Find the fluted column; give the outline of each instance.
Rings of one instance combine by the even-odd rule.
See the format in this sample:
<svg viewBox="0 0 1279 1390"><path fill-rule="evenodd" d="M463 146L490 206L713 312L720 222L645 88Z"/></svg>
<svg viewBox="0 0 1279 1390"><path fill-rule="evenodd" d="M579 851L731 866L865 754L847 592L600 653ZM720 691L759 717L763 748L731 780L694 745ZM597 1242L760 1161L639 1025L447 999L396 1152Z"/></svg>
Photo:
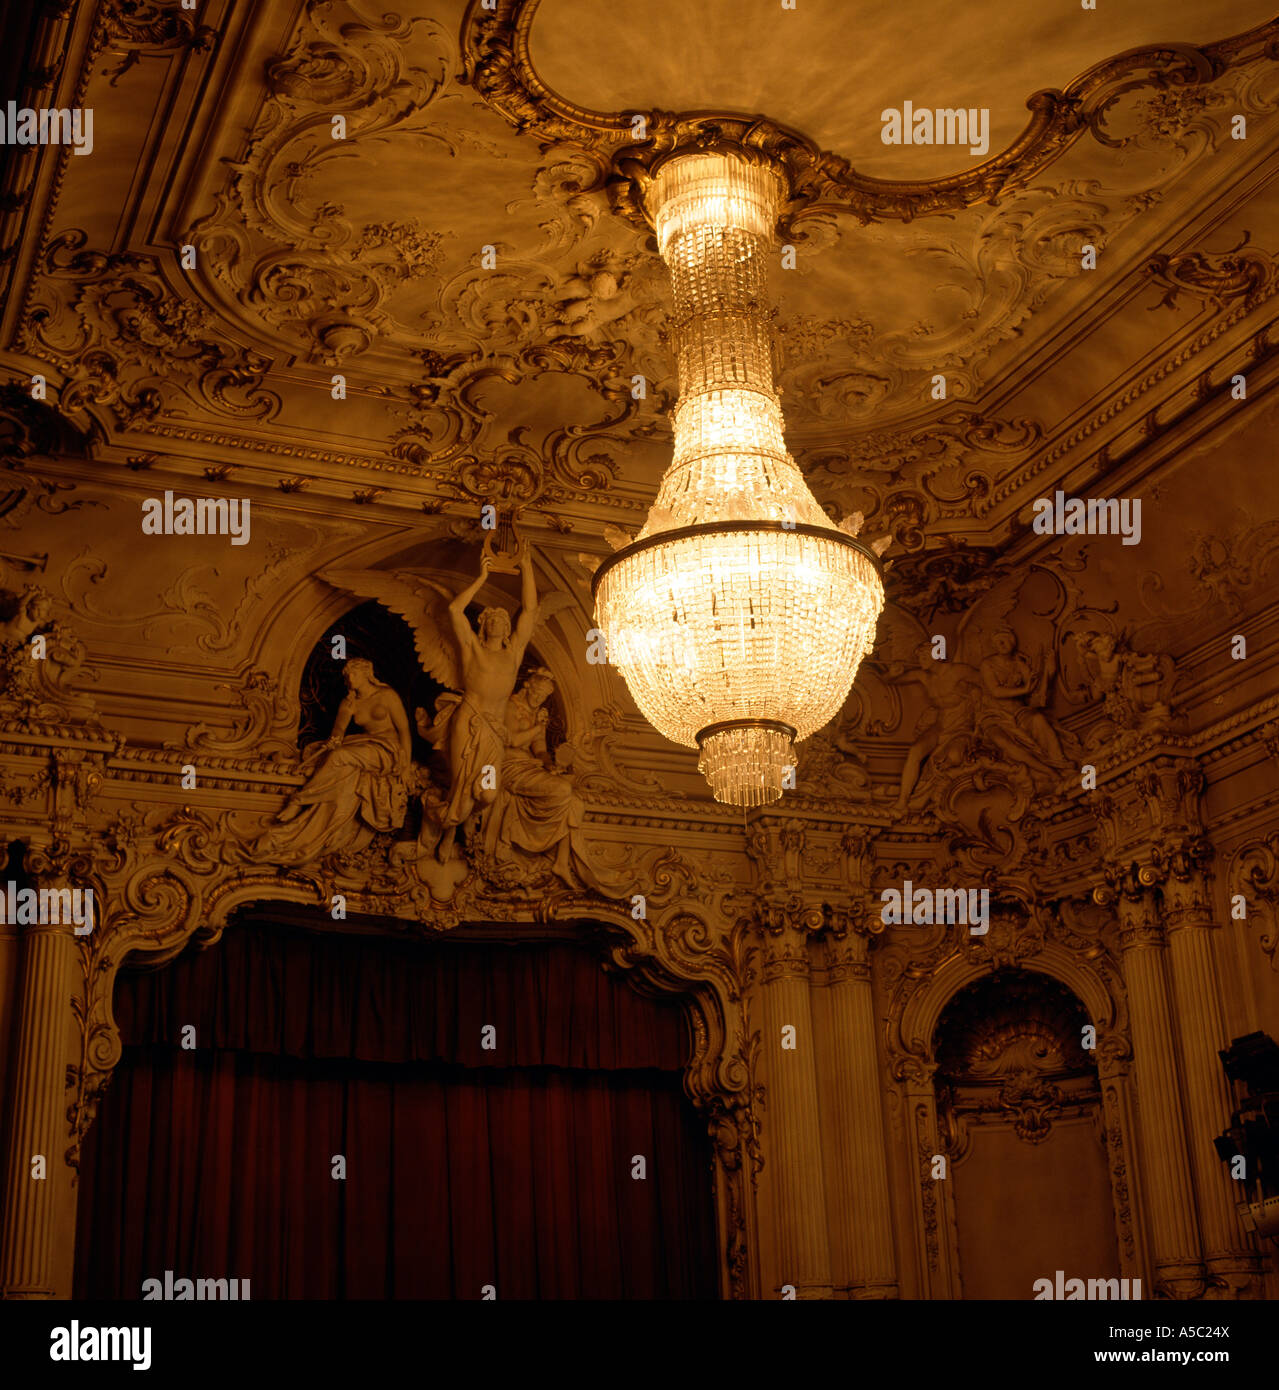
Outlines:
<svg viewBox="0 0 1279 1390"><path fill-rule="evenodd" d="M794 1287L797 1299L833 1298L815 1058L815 1041L809 997L808 932L788 914L783 924L773 923L765 934L761 988L764 1024L762 1053L767 1077L763 1129L764 1167L762 1175L769 1196L766 1218L772 1226L769 1245L774 1253L772 1275L765 1278L765 1296L774 1296L786 1284Z"/></svg>
<svg viewBox="0 0 1279 1390"><path fill-rule="evenodd" d="M891 1298L899 1296L892 1223L868 937L864 931L853 929L828 939L828 1034L825 1056L830 1072L827 1094L835 1100L828 1121L834 1180L829 1197L832 1254L838 1277L852 1298Z"/></svg>
<svg viewBox="0 0 1279 1390"><path fill-rule="evenodd" d="M1229 1125L1232 1105L1218 1053L1227 1043L1213 952L1213 922L1207 880L1194 856L1176 855L1164 886L1162 910L1176 1010L1191 1163L1195 1182L1204 1251L1210 1274L1233 1292L1248 1286L1259 1266L1236 1217L1235 1202L1244 1186L1233 1182L1212 1141Z"/></svg>
<svg viewBox="0 0 1279 1390"><path fill-rule="evenodd" d="M69 1298L75 1216L74 1185L64 1156L69 1144L65 1091L73 1017L71 1006L77 949L72 925L33 924L22 928L17 1037L10 1082L10 1121L6 1149L8 1159L0 1243L0 1289L6 1299ZM35 1175L37 1155L43 1158L43 1178Z"/></svg>
<svg viewBox="0 0 1279 1390"><path fill-rule="evenodd" d="M1193 1298L1203 1292L1204 1274L1182 1110L1165 962L1166 951L1162 932L1147 889L1137 888L1117 899L1131 1026L1134 1068L1137 1080L1142 1164L1156 1283L1172 1297Z"/></svg>
<svg viewBox="0 0 1279 1390"><path fill-rule="evenodd" d="M0 1126L8 1112L7 1100L12 1080L13 1045L16 1040L15 1021L19 1005L20 945L18 925L0 922ZM7 1135L0 1131L0 1184L3 1180Z"/></svg>

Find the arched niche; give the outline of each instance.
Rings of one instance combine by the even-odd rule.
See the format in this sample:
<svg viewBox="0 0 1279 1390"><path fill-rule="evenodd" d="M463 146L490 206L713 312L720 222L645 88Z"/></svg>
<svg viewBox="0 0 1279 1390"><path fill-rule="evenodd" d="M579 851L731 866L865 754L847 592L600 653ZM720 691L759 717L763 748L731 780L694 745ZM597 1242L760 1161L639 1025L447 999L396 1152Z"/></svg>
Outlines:
<svg viewBox="0 0 1279 1390"><path fill-rule="evenodd" d="M1149 1271L1137 1159L1134 1092L1126 1002L1122 981L1106 955L1094 951L1086 956L1055 934L1051 915L1033 914L1022 904L1003 904L992 912L990 937L938 949L924 967L898 973L887 1001L886 1048L891 1074L899 1088L908 1161L913 1171L909 1209L921 1298L968 1297L961 1275L954 1182L936 1178L939 1157L950 1159L936 1085L939 1062L934 1049L938 1026L950 1001L967 988L1001 968L1041 974L1065 988L1081 1005L1080 1019L1096 1028L1096 1069L1100 1093L1099 1132L1106 1158L1111 1214L1122 1277L1147 1279Z"/></svg>
<svg viewBox="0 0 1279 1390"><path fill-rule="evenodd" d="M1078 997L1046 973L1013 968L993 971L967 983L945 1003L931 1042L937 1065L933 1079L942 1149L947 1156L954 1208L958 1271L965 1299L1024 1299L1033 1297L1036 1281L1062 1270L1064 1279L1118 1278L1120 1265L1109 1182L1101 1090L1095 1058L1095 1032Z"/></svg>

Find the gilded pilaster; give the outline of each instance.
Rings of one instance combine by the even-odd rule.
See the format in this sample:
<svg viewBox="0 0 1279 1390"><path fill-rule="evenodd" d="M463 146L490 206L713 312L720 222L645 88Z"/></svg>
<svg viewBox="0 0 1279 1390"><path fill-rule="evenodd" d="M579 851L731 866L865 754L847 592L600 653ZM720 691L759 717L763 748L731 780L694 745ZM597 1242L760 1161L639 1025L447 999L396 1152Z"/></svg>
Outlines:
<svg viewBox="0 0 1279 1390"><path fill-rule="evenodd" d="M1234 1294L1253 1284L1259 1263L1238 1223L1235 1210L1236 1194L1227 1170L1216 1151L1213 1140L1229 1123L1232 1106L1218 1054L1227 1041L1213 949L1213 934L1216 930L1205 867L1212 851L1204 840L1194 840L1166 856L1167 875L1162 886L1162 919L1167 938L1173 995L1176 1011L1190 1155L1196 1190L1205 1257L1213 1285Z"/></svg>
<svg viewBox="0 0 1279 1390"><path fill-rule="evenodd" d="M767 1117L763 1129L764 1166L761 1186L765 1195L763 1219L771 1222L775 1268L764 1279L765 1297L790 1285L799 1299L832 1298L833 1294L816 1065L816 1042L810 1006L809 931L821 918L796 904L792 910L766 910L761 981L764 1027L762 1054L766 1077Z"/></svg>
<svg viewBox="0 0 1279 1390"><path fill-rule="evenodd" d="M1198 1297L1204 1289L1204 1273L1187 1146L1165 962L1166 944L1147 885L1132 879L1116 899L1130 1014L1134 1069L1138 1085L1139 1138L1147 1199L1150 1237L1156 1284L1171 1297Z"/></svg>
<svg viewBox="0 0 1279 1390"><path fill-rule="evenodd" d="M72 925L31 924L22 928L17 1034L10 1089L10 1122L6 1150L9 1156L4 1193L3 1231L0 1235L0 1290L7 1299L65 1298L70 1297L75 1229L74 1176L65 1159L69 1144L65 1092L71 1030L73 985L77 972L77 946Z"/></svg>
<svg viewBox="0 0 1279 1390"><path fill-rule="evenodd" d="M899 1296L880 1084L881 1076L869 958L870 934L857 924L828 936L826 972L829 1028L825 1058L830 1073L828 1093L835 1097L829 1121L832 1167L835 1177L829 1196L832 1255L837 1280L852 1298L890 1298Z"/></svg>

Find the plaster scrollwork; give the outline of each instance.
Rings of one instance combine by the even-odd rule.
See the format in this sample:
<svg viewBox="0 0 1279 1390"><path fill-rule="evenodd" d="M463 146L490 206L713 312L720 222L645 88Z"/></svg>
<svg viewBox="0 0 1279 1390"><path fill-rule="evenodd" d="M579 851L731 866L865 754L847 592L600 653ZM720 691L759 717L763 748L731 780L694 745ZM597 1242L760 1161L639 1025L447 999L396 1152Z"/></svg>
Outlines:
<svg viewBox="0 0 1279 1390"><path fill-rule="evenodd" d="M206 629L196 642L226 644L231 630L222 608L213 595L200 588L197 579L202 567L190 566L180 572L160 597L160 606L142 614L122 614L103 607L96 597L108 587L104 584L110 569L109 564L85 548L67 563L60 580L62 596L73 615L97 625L140 633L144 640L152 640L168 627L172 639L172 628L193 627Z"/></svg>
<svg viewBox="0 0 1279 1390"><path fill-rule="evenodd" d="M426 319L427 326L440 336L459 335L487 351L517 352L533 343L585 341L616 344L616 351L624 353L633 372L645 367L655 380L670 374L660 354L667 316L656 274L646 253L605 245L561 266L508 255L500 270L468 265L443 283L438 294L439 311Z"/></svg>
<svg viewBox="0 0 1279 1390"><path fill-rule="evenodd" d="M900 517L912 535L894 531L894 538L911 552L893 561L893 591L895 603L927 624L938 615L953 615L969 609L998 582L1011 572L994 549L973 547L945 537L941 546L924 551L925 535L920 529L927 514L922 500L913 501L910 494L897 493L887 496L883 521L892 531Z"/></svg>
<svg viewBox="0 0 1279 1390"><path fill-rule="evenodd" d="M727 1100L717 1094L706 1107L707 1123L717 1161L724 1176L723 1227L727 1234L724 1251L731 1295L735 1300L750 1297L750 1261L751 1233L749 1217L750 1203L747 1187L756 1188L763 1163L760 1140L760 1116L765 1100L765 1088L755 1083L740 1095ZM758 1051L758 1036L756 1032L751 1039L751 1055Z"/></svg>
<svg viewBox="0 0 1279 1390"><path fill-rule="evenodd" d="M534 24L539 0L496 0L492 7L471 6L463 26L462 49L468 82L513 125L544 140L573 141L609 157L618 173L616 204L640 220L645 179L662 159L687 148L705 148L728 142L767 154L787 166L795 196L785 233L789 240L804 216L838 208L864 221L891 218L907 221L931 213L952 211L993 199L1007 189L1024 184L1088 130L1096 135L1120 96L1134 86L1183 89L1211 82L1230 66L1257 55L1274 33L1271 24L1202 48L1172 45L1134 50L1093 66L1062 91L1042 91L1030 99L1031 121L1012 146L962 174L932 181L892 182L860 175L844 158L820 149L803 135L762 116L747 118L725 114L650 112L647 119L648 141L640 147L632 143L630 112L607 113L579 107L545 86L530 61L529 34Z"/></svg>
<svg viewBox="0 0 1279 1390"><path fill-rule="evenodd" d="M258 668L247 668L235 683L220 683L216 688L231 695L232 721L229 730L206 721L200 722L187 730L182 747L186 750L223 756L250 755L273 762L293 762L296 758L295 733L299 714L297 701L282 694L270 673Z"/></svg>
<svg viewBox="0 0 1279 1390"><path fill-rule="evenodd" d="M1112 1198L1123 1258L1129 1268L1136 1260L1136 1241L1134 1229L1134 1213L1135 1201L1130 1182L1128 1152L1131 1141L1126 1136L1122 1117L1124 1113L1124 1099L1119 1081L1103 1079L1103 1140L1106 1146Z"/></svg>
<svg viewBox="0 0 1279 1390"><path fill-rule="evenodd" d="M1249 841L1232 856L1228 876L1231 895L1241 894L1244 898L1248 915L1245 919L1250 936L1255 932L1257 944L1270 963L1272 969L1279 972L1279 833Z"/></svg>
<svg viewBox="0 0 1279 1390"><path fill-rule="evenodd" d="M281 402L263 386L270 359L229 341L208 308L171 290L156 257L126 252L111 254L87 249L87 233L74 229L54 237L45 250L37 295L20 331L23 349L56 365L64 377L58 406L74 418L103 406L117 425L127 429L146 425L163 412L182 414L194 407L245 421L262 422L273 417Z"/></svg>
<svg viewBox="0 0 1279 1390"><path fill-rule="evenodd" d="M1249 246L1250 234L1245 233L1239 244L1224 252L1191 251L1173 255L1159 254L1147 262L1146 273L1164 294L1157 308L1176 308L1179 295L1188 294L1217 310L1223 309L1238 298L1250 303L1274 279L1276 267L1273 255Z"/></svg>
<svg viewBox="0 0 1279 1390"><path fill-rule="evenodd" d="M1047 916L1046 934L1060 941L1082 960L1088 961L1096 968L1105 970L1107 961L1113 961L1118 950L1113 914L1087 896L1062 897L1038 910Z"/></svg>
<svg viewBox="0 0 1279 1390"><path fill-rule="evenodd" d="M542 473L559 475L560 486L606 488L614 464L599 447L584 467L581 438L650 431L667 392L656 383L670 374L662 346L664 317L658 264L629 229L604 216L603 167L592 151L552 142L541 149L491 141L458 114L455 36L435 20L387 16L379 21L310 3L286 53L268 66L270 95L245 155L234 163L231 179L193 235L214 268L215 288L316 362L332 365L385 344L423 360L418 379L379 387L400 425L389 441L392 454L467 490L446 465L477 449L491 416L477 400L496 380L513 385L550 370L576 376L610 403L604 419L572 427L538 448L550 466L534 461L540 497ZM529 193L506 204L511 240L480 247L486 236L477 230L474 253L414 219L368 223L357 205L347 209L339 176L348 144L391 141L422 144L455 154L472 147L511 165L511 177L527 176ZM630 395L634 374L643 373L656 387L647 406ZM339 113L351 126L342 140L330 139L329 124Z"/></svg>
<svg viewBox="0 0 1279 1390"><path fill-rule="evenodd" d="M531 345L514 353L460 355L428 366L428 380L409 388L410 404L407 408L392 407L392 413L406 422L391 435L391 455L416 464L450 493L469 500L498 501L515 508L561 500L575 493L604 491L610 487L619 469L613 454L619 443L653 435L658 428L651 409L665 398L638 400L632 393L631 377L624 373L626 354L619 342L597 343L561 338L555 342ZM598 418L560 426L532 439L528 427L518 426L508 431L505 442L493 441L481 452L478 447L493 417L481 400L493 383L525 384L549 373L580 378L605 404Z"/></svg>
<svg viewBox="0 0 1279 1390"><path fill-rule="evenodd" d="M915 1100L911 1107L914 1123L914 1137L917 1161L919 1190L921 1195L925 1251L929 1269L935 1274L940 1270L940 1219L937 1181L934 1177L934 1160L941 1142L935 1105L931 1099L921 1099Z"/></svg>
<svg viewBox="0 0 1279 1390"><path fill-rule="evenodd" d="M864 723L864 712L859 706L860 698L855 691L850 701L854 708L848 708L829 725L797 746L796 790L806 795L863 803L873 798L875 793L865 755L856 735Z"/></svg>
<svg viewBox="0 0 1279 1390"><path fill-rule="evenodd" d="M249 612L265 591L297 557L297 550L287 542L299 535L314 540L317 534L309 527L295 528L288 538L271 538L265 545L262 563L243 580L238 597L231 606L207 587L217 578L216 566L191 564L178 572L157 594L158 605L141 612L123 613L102 604L98 596L109 591L110 565L86 547L68 561L60 577L61 596L74 616L94 625L142 637L144 641L163 640L171 651L214 655L230 651L239 639Z"/></svg>
<svg viewBox="0 0 1279 1390"><path fill-rule="evenodd" d="M1196 597L1190 604L1169 605L1165 597L1165 578L1152 571L1143 575L1139 585L1140 599L1151 619L1142 624L1141 631L1153 640L1162 640L1207 616L1224 611L1234 617L1241 616L1258 591L1268 582L1279 547L1279 520L1255 522L1243 517L1224 534L1191 529L1186 548L1186 569L1194 585Z"/></svg>
<svg viewBox="0 0 1279 1390"><path fill-rule="evenodd" d="M839 207L864 221L895 217L903 221L992 199L1010 186L1022 185L1086 131L1098 132L1119 95L1134 86L1158 84L1162 89L1202 85L1263 48L1273 31L1270 25L1197 49L1186 44L1134 50L1093 66L1061 92L1040 92L1030 99L1031 122L1011 146L961 175L934 181L890 182L859 175L845 159L819 149L806 137L764 117L743 118L716 114L649 113L646 146L630 143L630 113L604 113L576 106L547 87L530 64L528 40L539 0L495 0L493 8L471 7L463 26L462 51L470 84L512 124L543 139L571 140L610 156L624 181L616 193L617 204L639 217L645 178L660 159L682 150L731 141L784 161L796 194L791 220L802 221L802 214Z"/></svg>
<svg viewBox="0 0 1279 1390"><path fill-rule="evenodd" d="M871 526L886 527L896 543L910 555L924 550L928 528L947 518L969 516L991 493L996 472L1007 463L1026 457L1043 436L1043 426L1027 418L1002 419L959 407L926 422L873 433L847 445L811 447L797 451L798 459L817 495L842 510L862 512Z"/></svg>
<svg viewBox="0 0 1279 1390"><path fill-rule="evenodd" d="M1212 852L1203 830L1201 804L1205 781L1204 768L1191 756L1167 751L1138 764L1108 784L1091 806L1099 832L1109 900L1136 897L1173 874L1206 863Z"/></svg>
<svg viewBox="0 0 1279 1390"><path fill-rule="evenodd" d="M865 319L820 319L808 312L780 319L776 327L778 381L785 397L788 428L802 432L842 424L859 417L870 417L902 383L902 370L879 353L874 327Z"/></svg>
<svg viewBox="0 0 1279 1390"><path fill-rule="evenodd" d="M348 140L374 144L393 130L458 151L445 122L435 122L432 107L445 82L451 44L446 28L433 19L385 15L376 20L309 3L288 51L267 65L268 98L243 158L234 163L228 187L217 196L214 211L194 226L192 240L212 266L215 279L251 310L314 358L331 366L368 349L394 321L386 306L395 288L438 269L443 234L415 219L353 225L340 207L317 190L329 165L346 154ZM345 139L333 139L330 127L335 116L351 125Z"/></svg>
<svg viewBox="0 0 1279 1390"><path fill-rule="evenodd" d="M15 729L70 723L87 724L101 731L91 696L81 687L97 677L93 668L86 665L87 649L70 625L55 615L53 600L46 590L37 585L27 585L18 591L0 591L0 719L8 728Z"/></svg>
<svg viewBox="0 0 1279 1390"><path fill-rule="evenodd" d="M979 399L1001 345L1022 335L1029 320L1063 284L1081 273L1078 246L1104 244L1130 216L1098 179L1069 179L1016 192L987 211L944 223L926 219L894 235L906 260L926 260L936 278L935 297L927 299L923 318L908 326L878 333L870 323L822 346L819 368L804 366L780 374L788 398L797 397L796 424L814 432L832 421L844 425L871 414L914 413L914 403L927 395L940 371L951 399ZM943 439L974 412L943 408L934 427ZM970 441L996 450L1007 443L996 435ZM1018 420L1006 427L1009 434L1029 423Z"/></svg>
<svg viewBox="0 0 1279 1390"><path fill-rule="evenodd" d="M621 756L622 733L625 723L623 712L617 704L594 709L586 726L577 737L566 740L556 752L556 766L573 774L577 786L591 799L624 797L628 794L647 796L658 794L668 799L684 799L684 792L666 786L657 774L626 765Z"/></svg>
<svg viewBox="0 0 1279 1390"><path fill-rule="evenodd" d="M104 0L99 9L90 47L94 55L104 50L117 59L104 70L109 74L109 84L113 86L143 58L168 56L180 50L209 55L216 47L221 32L215 27L197 23L194 15L180 8L150 0Z"/></svg>
<svg viewBox="0 0 1279 1390"><path fill-rule="evenodd" d="M1101 145L1116 149L1150 149L1171 146L1185 153L1215 149L1217 141L1217 125L1208 114L1228 106L1228 96L1216 86L1227 68L1211 51L1178 45L1166 70L1117 84L1089 113L1089 127ZM1123 97L1132 92L1141 93L1135 101L1122 102Z"/></svg>

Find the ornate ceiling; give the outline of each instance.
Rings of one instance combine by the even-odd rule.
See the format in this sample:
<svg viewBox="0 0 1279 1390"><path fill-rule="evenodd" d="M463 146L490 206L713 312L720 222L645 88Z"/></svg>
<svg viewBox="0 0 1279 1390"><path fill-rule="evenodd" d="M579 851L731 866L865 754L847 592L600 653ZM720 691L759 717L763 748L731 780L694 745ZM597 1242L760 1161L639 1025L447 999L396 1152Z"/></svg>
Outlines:
<svg viewBox="0 0 1279 1390"><path fill-rule="evenodd" d="M790 447L831 512L865 511L870 535L891 533L890 603L865 701L851 721L905 739L911 719L882 676L922 632L945 631L977 660L991 624L1024 609L1062 657L1049 707L1070 717L1069 630L1096 628L1182 656L1195 650L1206 615L1255 610L1278 544L1279 482L1253 465L1271 431L1279 81L1279 26L1256 1L1200 3L1183 14L1152 2L1057 18L988 1L959 19L940 1L903 7L707 3L646 5L642 20L597 0L373 5L212 3L193 13L144 0L35 10L21 58L32 105L56 89L95 111L94 157L43 148L14 161L3 207L5 379L48 378L49 405L98 468L267 490L275 509L267 567L229 595L171 574L159 612L190 612L182 642L229 653L239 611L320 537L387 528L402 550L427 513L469 524L483 500L518 507L549 568L587 604L578 552L603 553L605 524L638 525L667 463L674 383L666 340L667 284L637 202L654 161L686 145L735 139L784 163L794 191L774 278L777 354ZM1147 497L1145 542L1132 548L1034 535L1031 504L1057 489ZM989 149L882 143L880 111L909 101L917 108L988 108ZM85 620L111 546L106 537L62 579ZM143 580L116 567L114 612L146 611ZM1042 606L1027 611L1026 580L1038 572ZM1246 374L1246 409L1231 388Z"/></svg>
<svg viewBox="0 0 1279 1390"><path fill-rule="evenodd" d="M790 230L796 266L776 274L778 351L790 443L825 501L877 511L908 548L963 530L1001 541L1049 479L1115 466L1140 421L1179 413L1176 365L1212 378L1243 334L1201 331L1214 310L1239 312L1273 293L1274 268L1263 230L1274 223L1271 152L1279 74L1267 51L1276 35L1259 3L1198 5L1188 31L1167 32L1166 6L1125 6L1121 16L1084 12L1045 44L1041 18L1016 19L995 54L973 48L990 28L934 5L850 15L846 7L699 6L700 44L688 6L647 6L643 25L603 4L406 5L394 14L343 4L207 7L201 26L180 10L109 0L92 26L78 9L66 56L83 64L82 101L96 110L96 158L46 158L10 226L5 338L12 363L50 372L62 411L110 446L217 457L226 449L327 492L372 489L383 506L494 490L490 464L509 453L508 486L567 515L597 503L634 513L645 507L666 459L672 380L664 339L667 287L645 228L609 210L626 202L630 128L631 112L715 107L765 116L750 141L785 149L800 192ZM882 144L879 110L903 103L990 108L990 151ZM656 120L657 148L694 131ZM827 78L795 83L820 49ZM332 400L333 373L346 377L346 400ZM645 400L631 398L636 374L650 383ZM1247 139L1230 138L1235 117L1247 118Z"/></svg>

